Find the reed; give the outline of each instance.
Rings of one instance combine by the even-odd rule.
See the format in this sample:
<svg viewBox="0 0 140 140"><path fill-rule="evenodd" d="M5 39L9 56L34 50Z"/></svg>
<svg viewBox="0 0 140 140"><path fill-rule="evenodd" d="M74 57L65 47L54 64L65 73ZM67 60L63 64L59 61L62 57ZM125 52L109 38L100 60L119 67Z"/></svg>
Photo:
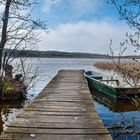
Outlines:
<svg viewBox="0 0 140 140"><path fill-rule="evenodd" d="M99 69L111 71L117 72L125 81L126 82L130 84L132 85L130 86L137 86L139 84L140 80L140 63L136 62L98 62L95 64L93 65Z"/></svg>

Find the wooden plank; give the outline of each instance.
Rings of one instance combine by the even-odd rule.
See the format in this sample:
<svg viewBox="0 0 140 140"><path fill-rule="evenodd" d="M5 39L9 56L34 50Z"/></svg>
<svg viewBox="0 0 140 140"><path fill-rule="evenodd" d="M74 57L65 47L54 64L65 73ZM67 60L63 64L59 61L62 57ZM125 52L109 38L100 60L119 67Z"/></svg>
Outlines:
<svg viewBox="0 0 140 140"><path fill-rule="evenodd" d="M74 116L72 115L68 116L64 115L66 116L59 115L61 116L57 115L49 115L47 116L43 115L29 114L31 113L27 114L18 115L18 118L25 118L34 120L35 118L37 121L38 118L44 120L45 119L47 121L57 120L61 121L62 119L62 123L64 120L64 123L66 119L67 122L71 121L72 122L74 120L78 121L79 119L79 121L88 122L86 121L92 122L92 117L89 116L91 115L80 116L82 115ZM99 116L95 115L94 114L94 119L97 120L99 119Z"/></svg>
<svg viewBox="0 0 140 140"><path fill-rule="evenodd" d="M59 111L63 112L61 111L66 112L85 112L90 111L91 112L95 112L95 110L91 108L90 110L84 109L79 109L79 110L75 108L70 108L72 109L68 108L45 108L33 107L35 108L28 107L30 108L26 108L25 111L29 110L27 111L32 110L30 111L34 110L33 111L39 110L37 111L48 111L55 112L53 111L59 112L57 111L61 112Z"/></svg>
<svg viewBox="0 0 140 140"><path fill-rule="evenodd" d="M92 122L88 123L79 123L75 122L77 123L67 122L68 123L60 122L61 123L55 122L57 123L51 122L44 123L38 122L40 123L32 122L22 122L16 121L14 122L8 126L11 127L20 127L24 128L24 127L28 128L26 127L31 128L46 128L57 129L55 128L62 129L75 129L73 128L78 129L82 128L80 129L95 128L93 129L100 128L105 128L102 124L101 122L95 123L96 122L90 123Z"/></svg>
<svg viewBox="0 0 140 140"><path fill-rule="evenodd" d="M32 103L47 103L45 104L50 103L57 102L58 104L61 103L74 103L77 104L75 103L79 104L83 104L83 102L81 101L77 101L73 100L75 101L69 100L55 100L51 99L53 100L49 100L43 99L45 100L36 100ZM88 102L84 102L85 105L89 105L93 104L93 102L92 104L90 100L86 101Z"/></svg>
<svg viewBox="0 0 140 140"><path fill-rule="evenodd" d="M76 107L74 106L79 107L85 107L87 106L83 103L79 103L67 102L58 102L60 103L56 102L43 102L40 104L40 102L36 102L35 104L34 102L30 105L36 105L36 106L40 105L44 106L59 106L72 107ZM91 105L92 107L92 104L88 104Z"/></svg>
<svg viewBox="0 0 140 140"><path fill-rule="evenodd" d="M52 115L59 116L86 116L94 114L93 115L93 116L98 117L98 114L95 112L91 113L90 111L90 113L80 112L50 112L38 111L34 111L30 110L32 111L23 111L20 115L19 113L19 117L21 115L30 115L28 114L35 115L44 115L44 116L48 115L49 117L49 115L54 116Z"/></svg>
<svg viewBox="0 0 140 140"><path fill-rule="evenodd" d="M0 139L1 140L13 140L14 137L14 140L110 140L112 139L110 135L106 134L102 134L98 135L94 134L95 135L58 135L58 134L56 135L52 134L54 135L42 134L36 134L32 133L34 134L13 134L15 135L11 134L3 135Z"/></svg>
<svg viewBox="0 0 140 140"><path fill-rule="evenodd" d="M69 111L87 111L87 108L85 107L75 107L77 106L73 107L75 106L69 106L71 107L67 106L66 107L64 106L44 106L42 107L38 105L39 106L30 106L27 108L25 109L27 110L32 109L30 110L34 109L47 110L45 111L49 110L47 111L51 110L55 110L58 111L56 110ZM92 108L89 110L93 111L97 111L93 108L92 110Z"/></svg>
<svg viewBox="0 0 140 140"><path fill-rule="evenodd" d="M48 129L36 128L32 128L26 127L28 128L14 127L10 127L4 132L7 133L19 133L30 134L34 133L35 134L62 134L69 135L73 135L78 134L76 135L83 134L83 135L86 134L84 135L88 134L92 135L93 134L109 134L109 133L106 129L102 128L104 129L100 128L99 130L99 128L91 129L92 128L88 129Z"/></svg>
<svg viewBox="0 0 140 140"><path fill-rule="evenodd" d="M50 108L56 109L54 108L60 109L58 108L66 110L64 109L75 109L80 110L84 109L85 111L86 107L87 106L65 106L65 104L62 105L64 106L60 105L62 106L58 105L52 105L54 106L50 105L43 105L43 106L39 104L32 104L28 106L29 107L25 109L32 108L41 108L52 109Z"/></svg>
<svg viewBox="0 0 140 140"><path fill-rule="evenodd" d="M66 100L64 99L77 100L83 100L81 101L85 100L89 100L89 97L81 97L83 96L79 97L78 96L76 97L72 96L74 97L70 96L63 96L65 95L61 96L63 95L59 96L53 96L53 95L46 98L47 99L51 99L53 97L53 99L61 99Z"/></svg>
<svg viewBox="0 0 140 140"><path fill-rule="evenodd" d="M87 119L77 117L73 118L66 119L58 118L54 120L54 117L52 118L49 116L45 117L41 117L43 118L37 117L33 117L35 118L29 117L17 117L16 121L17 119L17 121L26 122L31 122L29 121L34 122L38 122L36 123L40 122L44 123L43 122L45 123L46 122L54 122L54 123L58 122L71 123L69 122L73 123L77 123L75 122L79 123L82 122L87 123L91 122L91 123L96 121L97 123L102 121L98 119L100 118L95 118L95 120L93 120L86 118ZM51 118L48 118L49 117Z"/></svg>
<svg viewBox="0 0 140 140"><path fill-rule="evenodd" d="M55 99L51 98L53 99L49 99L45 98L47 99L43 98L45 99L40 99L40 101L53 102L84 102L91 103L91 99L87 100L78 100L74 99L76 100L68 99Z"/></svg>

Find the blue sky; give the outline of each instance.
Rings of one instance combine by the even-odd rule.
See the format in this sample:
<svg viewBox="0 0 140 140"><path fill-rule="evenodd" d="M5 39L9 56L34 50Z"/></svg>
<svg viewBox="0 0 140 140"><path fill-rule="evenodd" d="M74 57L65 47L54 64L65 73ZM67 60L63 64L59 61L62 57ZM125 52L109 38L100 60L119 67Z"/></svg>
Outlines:
<svg viewBox="0 0 140 140"><path fill-rule="evenodd" d="M45 32L41 32L41 40L39 44L39 48L37 49L44 50L55 50L59 51L78 52L101 53L109 54L110 53L109 49L109 45L111 38L113 41L112 49L117 53L120 47L120 42L124 40L126 32L130 32L131 29L125 23L125 22L120 20L118 12L113 6L108 4L106 0L50 0L40 0L40 4L38 6L35 11L35 15L40 18L48 21L48 27L50 32L48 36ZM126 52L127 53L132 52L133 48L129 47Z"/></svg>
<svg viewBox="0 0 140 140"><path fill-rule="evenodd" d="M38 5L36 14L40 17L40 14L42 19L46 19L48 21L49 27L53 27L52 28L56 27L60 24L71 23L75 23L81 21L92 21L96 20L109 19L115 22L120 22L118 13L117 11L112 5L108 4L106 0L42 0L42 1L40 0L40 4Z"/></svg>

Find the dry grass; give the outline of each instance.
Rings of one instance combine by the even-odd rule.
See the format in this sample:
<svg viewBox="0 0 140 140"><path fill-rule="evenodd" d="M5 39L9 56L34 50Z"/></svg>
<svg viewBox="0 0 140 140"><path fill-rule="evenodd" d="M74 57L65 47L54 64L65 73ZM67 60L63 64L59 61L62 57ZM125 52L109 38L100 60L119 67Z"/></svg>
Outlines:
<svg viewBox="0 0 140 140"><path fill-rule="evenodd" d="M98 68L103 70L107 70L111 71L112 70L116 72L120 75L121 75L122 78L125 79L126 82L130 84L130 82L133 86L137 86L140 81L140 63L136 62L117 62L119 63L115 62L117 63L113 62L100 62L93 65Z"/></svg>

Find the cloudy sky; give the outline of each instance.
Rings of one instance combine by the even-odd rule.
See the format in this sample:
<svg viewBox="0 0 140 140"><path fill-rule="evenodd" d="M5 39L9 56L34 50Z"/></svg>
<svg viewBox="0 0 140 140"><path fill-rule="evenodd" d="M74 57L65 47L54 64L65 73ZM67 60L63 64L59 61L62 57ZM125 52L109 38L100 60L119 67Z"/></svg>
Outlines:
<svg viewBox="0 0 140 140"><path fill-rule="evenodd" d="M44 50L55 50L59 51L78 52L101 53L110 54L109 48L109 44L111 39L113 40L112 49L116 52L118 52L120 47L120 42L124 40L126 32L129 32L130 30L125 22L121 21L119 18L118 12L113 6L108 4L106 0L40 0L40 3L36 9L36 16L48 21L48 26L49 34L44 33L46 32L41 32L40 35L41 40L39 44L39 48L37 49ZM132 48L128 47L126 54L132 52Z"/></svg>

